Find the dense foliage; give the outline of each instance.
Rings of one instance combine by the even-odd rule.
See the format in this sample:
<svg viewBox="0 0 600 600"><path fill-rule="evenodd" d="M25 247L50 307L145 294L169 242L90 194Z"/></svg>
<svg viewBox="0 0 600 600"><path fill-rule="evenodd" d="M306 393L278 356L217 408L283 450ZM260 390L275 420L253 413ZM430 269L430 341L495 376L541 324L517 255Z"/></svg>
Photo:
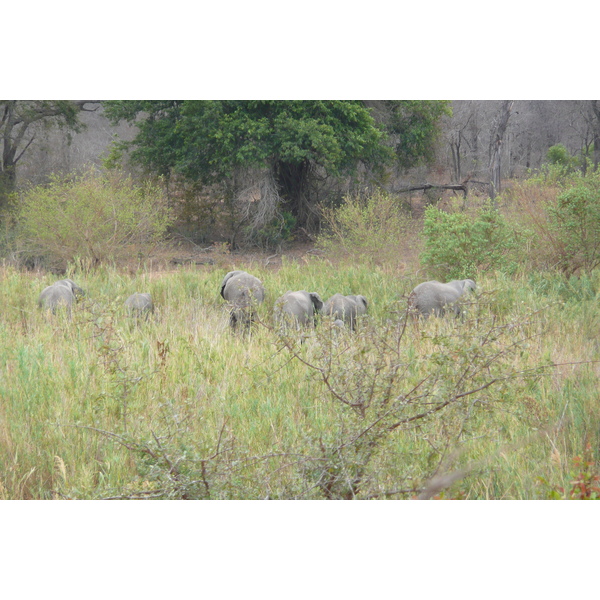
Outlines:
<svg viewBox="0 0 600 600"><path fill-rule="evenodd" d="M515 233L500 212L491 208L482 208L471 214L463 212L448 213L430 205L425 212L423 235L425 248L421 256L421 261L431 276L444 280L468 278L474 278L476 271L513 268L513 262L510 256L516 245Z"/></svg>
<svg viewBox="0 0 600 600"><path fill-rule="evenodd" d="M405 101L387 101L383 103L387 113L382 119L382 123L392 139L397 159L400 166L404 168L409 168L421 162L431 161L434 157L434 143L439 133L440 119L445 115L450 115L451 111L448 103L437 101L425 101L407 100Z"/></svg>
<svg viewBox="0 0 600 600"><path fill-rule="evenodd" d="M360 165L369 173L379 175L397 160L405 168L431 157L439 118L449 110L446 102L395 101L383 103L384 107L375 113L361 101L113 101L105 103L106 113L115 123L122 120L136 123L139 133L133 141L119 146L132 148L131 158L150 171L167 176L176 173L188 180L209 183L230 179L241 169L266 169L273 176L286 209L297 219L299 225L306 225L315 214L311 186L317 177L355 174Z"/></svg>
<svg viewBox="0 0 600 600"><path fill-rule="evenodd" d="M568 188L559 195L555 202L548 203L547 208L550 230L554 234L557 246L561 247L560 268L569 274L571 274L582 268L589 271L600 265L600 174L594 174L587 177L578 178L573 186Z"/></svg>

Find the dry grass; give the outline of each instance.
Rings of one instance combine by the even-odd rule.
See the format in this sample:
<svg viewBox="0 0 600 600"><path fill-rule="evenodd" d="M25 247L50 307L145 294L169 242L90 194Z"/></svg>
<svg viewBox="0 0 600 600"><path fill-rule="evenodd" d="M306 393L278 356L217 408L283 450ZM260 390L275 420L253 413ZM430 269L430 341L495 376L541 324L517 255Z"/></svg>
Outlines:
<svg viewBox="0 0 600 600"><path fill-rule="evenodd" d="M386 219L358 210L349 216L359 223L357 243L347 243L342 226L322 249L303 245L274 253L238 254L222 243L207 249L187 244L160 250L150 263L131 257L127 264L68 274L88 292L71 320L42 314L35 305L40 290L57 278L45 273L25 273L5 265L0 272L0 498L308 498L341 497L373 498L442 497L487 499L569 497L576 462L592 444L591 470L599 470L600 425L598 272L570 280L549 271L556 252L542 208L558 191L517 185L502 210L526 232L521 236L533 246L523 251L524 269L512 274L480 273L476 278L479 289L464 321L447 318L403 322L407 295L423 278L418 269L419 222ZM287 290L317 291L324 300L336 293L365 295L370 312L356 334L335 331L322 322L317 329L285 337L270 326L274 301ZM228 326L228 311L218 291L225 272L245 269L261 279L268 293L251 336L233 335ZM155 317L145 324L128 320L122 302L134 291L150 292L156 306ZM397 419L410 418L457 396L452 402L427 417L389 428L392 404Z"/></svg>
<svg viewBox="0 0 600 600"><path fill-rule="evenodd" d="M555 268L559 261L559 257L564 254L564 249L550 227L548 216L545 206L556 201L557 196L562 192L559 187L532 185L526 183L513 186L506 195L508 201L504 211L508 218L529 233L524 236L525 244L524 253L529 259L531 268L542 270Z"/></svg>
<svg viewBox="0 0 600 600"><path fill-rule="evenodd" d="M87 292L86 300L77 307L72 321L41 314L34 305L40 290L52 280L51 276L0 269L0 289L4 310L0 318L0 466L1 495L5 498L39 498L164 497L184 488L191 497L320 497L313 476L366 422L335 400L317 371L307 366L328 359L336 361L334 388L350 394L361 364L377 366L373 344L402 313L395 313L416 281L414 273L404 279L388 265L356 264L346 266L308 255L302 260L286 260L274 268L257 259L246 263L233 261L223 267L207 265L155 272L140 270L133 275L112 268L72 276ZM489 328L490 319L527 339L503 366L512 373L551 363L567 363L531 378L514 378L467 403L458 404L434 418L386 435L370 458L359 497L407 497L400 491L424 489L431 475L453 484L438 494L474 498L541 498L568 479L570 464L600 423L597 365L581 364L599 358L593 328L600 318L594 301L569 301L565 286L537 287L526 279L480 276L481 295L465 323L449 319L410 323L400 348L406 376L396 381L400 394L431 371L431 357L450 361L443 377L453 377L452 367ZM289 288L317 290L324 299L336 292L364 294L370 302L368 324L356 335L333 339L325 326L291 342L304 363L291 356L274 330L258 325L250 337L234 336L227 327L228 313L218 293L221 278L230 267L246 268L263 280L268 294L259 316L267 326L275 299ZM150 291L157 307L154 320L137 326L126 317L121 303L133 291ZM386 353L381 367L388 370L395 361Z"/></svg>

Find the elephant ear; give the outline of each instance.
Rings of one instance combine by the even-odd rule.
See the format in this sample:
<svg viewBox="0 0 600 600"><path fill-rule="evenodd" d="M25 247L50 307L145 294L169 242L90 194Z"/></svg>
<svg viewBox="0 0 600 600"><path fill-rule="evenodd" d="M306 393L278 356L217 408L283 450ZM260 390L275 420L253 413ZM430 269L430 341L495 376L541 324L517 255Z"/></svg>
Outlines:
<svg viewBox="0 0 600 600"><path fill-rule="evenodd" d="M366 298L364 296L360 295L356 296L357 300L363 303L366 309L368 307L368 303Z"/></svg>
<svg viewBox="0 0 600 600"><path fill-rule="evenodd" d="M226 274L223 280L220 291L221 296L225 299L224 292L227 283L231 277L241 272L239 271L233 271Z"/></svg>
<svg viewBox="0 0 600 600"><path fill-rule="evenodd" d="M313 293L309 293L311 300L316 311L321 311L322 308L324 303L318 293L312 292Z"/></svg>

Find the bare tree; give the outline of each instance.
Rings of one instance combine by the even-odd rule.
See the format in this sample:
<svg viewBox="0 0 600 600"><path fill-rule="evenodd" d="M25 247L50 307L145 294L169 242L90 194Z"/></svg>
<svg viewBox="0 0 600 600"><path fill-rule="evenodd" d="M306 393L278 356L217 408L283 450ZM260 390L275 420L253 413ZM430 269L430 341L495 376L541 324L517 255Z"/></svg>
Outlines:
<svg viewBox="0 0 600 600"><path fill-rule="evenodd" d="M597 173L600 160L600 100L591 100L590 104L592 112L595 118L593 122L594 158L594 169Z"/></svg>
<svg viewBox="0 0 600 600"><path fill-rule="evenodd" d="M592 101L572 100L549 101L545 100L522 100L514 101L502 140L499 153L501 177L519 176L529 169L538 168L545 162L548 148L561 142L573 156L579 153L587 157L592 150L598 120L593 111ZM444 122L448 165L452 172L454 182L462 181L468 174L471 182L490 180L490 161L499 123L499 117L502 113L504 103L500 101L464 100L453 102L453 116ZM581 168L585 171L586 161L582 159Z"/></svg>
<svg viewBox="0 0 600 600"><path fill-rule="evenodd" d="M500 193L501 187L501 150L504 137L514 102L513 100L504 100L494 123L490 143L490 160L489 164L490 178L490 198L493 199Z"/></svg>
<svg viewBox="0 0 600 600"><path fill-rule="evenodd" d="M28 101L10 100L0 102L0 139L2 143L1 152L0 175L0 210L4 207L8 195L14 191L16 184L16 165L36 139L35 125L39 123L64 127L77 131L80 127L78 116L79 112L86 110L95 110L98 106L90 108L86 105L98 104L98 101Z"/></svg>
<svg viewBox="0 0 600 600"><path fill-rule="evenodd" d="M474 110L474 101L468 101L461 103L454 103L452 119L450 121L448 134L452 165L452 180L459 183L462 179L462 161L464 153L464 145L470 146L467 129L471 123L476 119L476 109Z"/></svg>

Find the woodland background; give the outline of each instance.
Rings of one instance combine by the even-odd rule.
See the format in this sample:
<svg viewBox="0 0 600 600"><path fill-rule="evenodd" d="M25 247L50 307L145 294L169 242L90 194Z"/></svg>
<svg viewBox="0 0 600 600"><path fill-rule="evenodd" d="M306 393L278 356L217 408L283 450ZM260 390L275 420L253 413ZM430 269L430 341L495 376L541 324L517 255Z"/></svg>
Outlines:
<svg viewBox="0 0 600 600"><path fill-rule="evenodd" d="M275 248L288 241L314 241L322 223L321 208L340 205L347 196L379 188L397 196L399 200L423 206L451 196L472 194L494 198L503 191L505 182L522 180L545 164L560 163L583 174L597 170L600 153L600 102L591 100L531 100L509 101L472 100L445 102L406 102L399 117L390 112L390 102L367 101L362 104L379 120L397 132L399 156L382 171L374 172L379 161L374 155L369 166L356 169L367 154L352 158L346 149L353 172L336 172L327 162L332 156L330 148L321 149L321 161L304 160L306 174L297 168L286 175L274 169L274 176L245 158L226 168L226 156L215 155L213 164L230 171L218 177L206 177L194 166L174 174L173 163L159 157L169 154L167 139L157 140L155 150L146 137L146 148L135 163L117 145L133 141L137 133L135 121L146 110L161 111L160 103L44 102L6 102L0 127L3 134L1 183L2 206L18 206L19 200L7 201L10 192L48 183L53 176L71 177L93 167L115 166L136 177L167 175L160 185L165 187L173 219L171 232L177 240L205 246L223 241L234 250L237 246ZM282 197L297 194L286 209ZM298 110L302 103L284 102ZM105 111L113 110L111 121ZM17 122L17 115L26 122Z"/></svg>

